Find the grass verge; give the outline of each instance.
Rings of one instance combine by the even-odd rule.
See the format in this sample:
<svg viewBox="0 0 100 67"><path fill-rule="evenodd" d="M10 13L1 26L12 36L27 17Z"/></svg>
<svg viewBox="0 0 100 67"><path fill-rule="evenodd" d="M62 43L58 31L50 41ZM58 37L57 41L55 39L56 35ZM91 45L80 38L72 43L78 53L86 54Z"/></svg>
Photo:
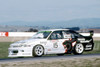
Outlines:
<svg viewBox="0 0 100 67"><path fill-rule="evenodd" d="M3 58L8 58L7 55L8 57L8 52L9 44L10 46L11 42L0 42L0 59Z"/></svg>

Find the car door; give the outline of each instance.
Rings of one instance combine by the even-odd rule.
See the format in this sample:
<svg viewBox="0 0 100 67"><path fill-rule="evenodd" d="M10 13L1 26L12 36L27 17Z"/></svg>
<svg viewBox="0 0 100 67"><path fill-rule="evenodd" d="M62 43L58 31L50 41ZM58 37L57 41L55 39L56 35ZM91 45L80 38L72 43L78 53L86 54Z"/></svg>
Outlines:
<svg viewBox="0 0 100 67"><path fill-rule="evenodd" d="M62 44L63 34L62 36L62 31L54 31L50 36L47 41L47 45L49 46L48 49L49 47L48 53L64 53L64 48Z"/></svg>

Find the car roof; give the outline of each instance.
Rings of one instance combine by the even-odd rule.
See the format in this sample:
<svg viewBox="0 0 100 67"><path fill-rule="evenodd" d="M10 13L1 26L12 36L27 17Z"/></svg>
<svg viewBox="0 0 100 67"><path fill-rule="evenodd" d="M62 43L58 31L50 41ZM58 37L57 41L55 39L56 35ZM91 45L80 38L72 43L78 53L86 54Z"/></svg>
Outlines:
<svg viewBox="0 0 100 67"><path fill-rule="evenodd" d="M65 30L70 30L68 29L49 29L47 30L40 30L43 31L54 31Z"/></svg>

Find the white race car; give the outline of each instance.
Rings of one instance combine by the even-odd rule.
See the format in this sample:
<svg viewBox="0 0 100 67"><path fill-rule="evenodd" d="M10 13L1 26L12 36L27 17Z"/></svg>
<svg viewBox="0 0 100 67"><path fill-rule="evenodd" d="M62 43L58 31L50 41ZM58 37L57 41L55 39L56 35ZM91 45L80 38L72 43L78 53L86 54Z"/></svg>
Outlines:
<svg viewBox="0 0 100 67"><path fill-rule="evenodd" d="M16 42L10 45L11 46L7 49L9 49L9 53L8 57L21 57L28 56L33 57L31 56L37 57L35 56L40 56L48 54L53 54L62 55L67 53L71 53L78 54L78 55L83 53L83 51L89 51L93 50L94 42L93 44L93 39L92 37L93 33L91 33L91 36L83 36L76 32L72 30L66 29L51 29L53 30L48 30L37 32L33 37L29 39Z"/></svg>

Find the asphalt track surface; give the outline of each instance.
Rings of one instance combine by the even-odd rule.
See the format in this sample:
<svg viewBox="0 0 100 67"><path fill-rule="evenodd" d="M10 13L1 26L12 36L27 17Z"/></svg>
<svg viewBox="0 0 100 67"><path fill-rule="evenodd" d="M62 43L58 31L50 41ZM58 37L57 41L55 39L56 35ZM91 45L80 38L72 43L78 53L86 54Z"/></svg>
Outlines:
<svg viewBox="0 0 100 67"><path fill-rule="evenodd" d="M39 61L37 60L41 61L46 60L51 60L62 59L66 58L65 59L69 58L67 59L72 58L70 59L75 58L86 58L84 57L89 58L87 57L91 58L89 57L95 57L100 56L100 54L85 54L81 55L70 55L58 56L54 55L56 56L45 56L39 57L35 57L21 58L12 58L4 59L0 59L0 62L4 62L2 63L7 62L17 62L30 61Z"/></svg>

